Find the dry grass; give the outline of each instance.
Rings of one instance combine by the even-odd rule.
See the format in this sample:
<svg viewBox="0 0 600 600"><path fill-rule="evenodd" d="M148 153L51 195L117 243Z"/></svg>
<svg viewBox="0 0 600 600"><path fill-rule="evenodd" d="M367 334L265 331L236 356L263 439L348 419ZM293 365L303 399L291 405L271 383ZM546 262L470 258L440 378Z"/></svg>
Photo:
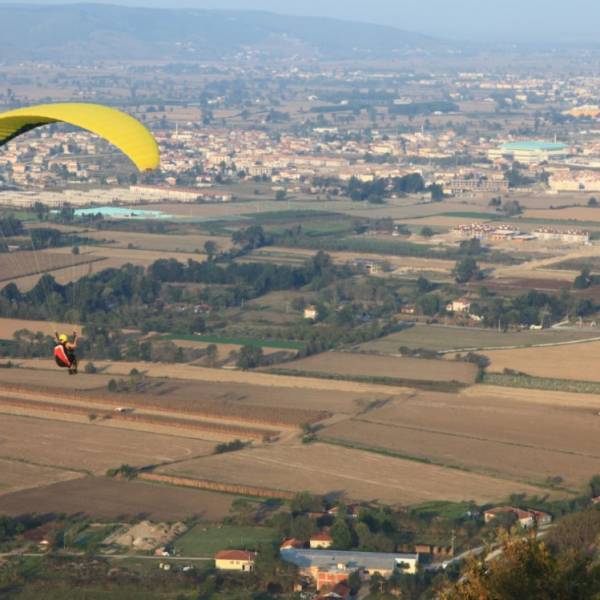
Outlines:
<svg viewBox="0 0 600 600"><path fill-rule="evenodd" d="M517 489L531 494L540 490L529 486L484 476L361 451L316 443L310 445L257 448L183 462L160 470L166 473L230 483L245 484L292 491L308 490L314 493L335 495L346 499L375 500L390 504L409 504L441 498L455 501L471 499L481 502L501 499Z"/></svg>
<svg viewBox="0 0 600 600"><path fill-rule="evenodd" d="M12 339L15 332L24 329L34 332L41 332L47 335L53 336L56 331L63 332L67 332L69 335L76 330L81 334L81 327L71 324L44 321L40 321L16 319L0 318L0 339Z"/></svg>
<svg viewBox="0 0 600 600"><path fill-rule="evenodd" d="M455 267L455 261L440 259L435 259L404 256L400 257L388 256L383 257L391 266L397 269L447 272L448 274ZM315 255L316 250L298 249L293 249L274 246L265 249L254 251L251 256L254 257L271 257L273 261L279 261L283 258L290 260L306 260ZM375 254L339 251L328 252L336 264L343 264L357 260L370 256L382 258L382 254Z"/></svg>
<svg viewBox="0 0 600 600"><path fill-rule="evenodd" d="M154 395L146 394L147 401L177 410L178 407L187 410L192 406L197 406L200 411L206 402L223 410L230 409L238 414L258 409L277 416L280 411L313 415L324 410L344 414L353 414L376 402L386 399L400 393L397 387L389 389L372 386L366 391L351 383L352 389L325 389L283 386L273 383L281 378L270 377L268 385L259 385L248 382L192 381L167 379ZM84 400L93 401L97 395L107 396L107 383L115 375L89 375L80 372L76 378L70 378L61 370L56 369L40 371L28 369L2 369L2 383L28 386L43 377L44 385L52 391L65 390L65 382L69 382L68 398L79 396ZM111 396L123 404L127 402L128 395ZM315 384L338 383L316 379ZM84 390L98 390L88 396Z"/></svg>
<svg viewBox="0 0 600 600"><path fill-rule="evenodd" d="M600 335L600 331L572 331L551 329L539 331L518 331L500 332L490 329L471 327L449 327L438 325L417 324L417 325L361 345L360 347L366 351L371 351L394 354L398 354L400 346L404 346L415 349L421 348L439 351L445 351L461 349L474 349L498 347L536 345L566 342L572 340L583 340Z"/></svg>
<svg viewBox="0 0 600 600"><path fill-rule="evenodd" d="M192 253L196 251L204 256L204 245L208 240L216 243L219 251L228 250L232 245L230 238L221 236L214 236L194 234L176 235L152 234L116 231L86 232L87 237L98 240L107 240L106 245L112 247L127 248L130 243L137 249L147 251L170 252L187 252Z"/></svg>
<svg viewBox="0 0 600 600"><path fill-rule="evenodd" d="M39 486L43 486L62 481L66 481L77 478L82 477L80 473L55 468L36 465L4 458L0 458L0 498L5 494L9 494L14 492Z"/></svg>
<svg viewBox="0 0 600 600"><path fill-rule="evenodd" d="M133 368L151 377L228 384L252 385L270 388L297 388L305 390L321 390L335 392L349 392L355 394L396 394L400 391L397 387L347 381L336 381L317 378L275 375L268 373L206 368L183 364L166 364L162 363L93 361L95 365L105 374L116 375L128 375ZM54 361L39 359L23 359L15 362L23 368L55 371ZM32 375L30 370L28 376Z"/></svg>
<svg viewBox="0 0 600 600"><path fill-rule="evenodd" d="M335 352L329 352L284 364L287 370L292 370L348 376L375 377L385 377L399 379L430 381L457 381L465 383L474 383L476 375L476 369L472 364L446 361L417 359L411 358Z"/></svg>
<svg viewBox="0 0 600 600"><path fill-rule="evenodd" d="M593 381L600 381L600 371L598 367L600 359L600 342L591 342L540 348L527 348L512 350L500 350L486 351L486 355L492 360L490 371L500 372L507 368L533 375L540 377Z"/></svg>
<svg viewBox="0 0 600 600"><path fill-rule="evenodd" d="M586 221L596 221L600 223L600 211L596 208L589 208L585 205L580 207L574 207L557 210L533 209L525 211L524 216L528 218L555 220L562 220L569 221L573 220Z"/></svg>
<svg viewBox="0 0 600 600"><path fill-rule="evenodd" d="M570 394L532 394L519 390L490 388L478 386L457 394L417 393L410 397L391 402L358 418L337 423L323 431L322 436L390 451L403 455L496 475L504 478L540 483L550 476L561 475L567 484L578 488L600 469L600 454L597 443L600 420L597 416L600 400L591 396L574 400Z"/></svg>
<svg viewBox="0 0 600 600"><path fill-rule="evenodd" d="M64 422L4 414L0 419L0 453L2 457L65 469L70 469L102 474L109 468L126 463L136 466L143 466L183 459L188 457L208 454L214 449L214 443L196 439L186 439L131 430L125 430L91 424Z"/></svg>
<svg viewBox="0 0 600 600"><path fill-rule="evenodd" d="M0 263L0 282L6 282L12 280L37 274L38 276L46 272L64 269L71 269L77 265L86 265L91 262L98 260L98 257L90 254L86 255L75 255L71 254L71 248L66 248L64 252L54 250L50 252L42 251L30 252L32 251L26 251L3 254Z"/></svg>
<svg viewBox="0 0 600 600"><path fill-rule="evenodd" d="M228 515L230 506L235 497L212 492L164 486L141 482L87 477L74 481L66 482L12 494L0 496L0 512L12 516L35 512L76 514L80 513L99 518L120 519L131 517L151 518L155 520L173 521L195 516L207 521L218 522Z"/></svg>

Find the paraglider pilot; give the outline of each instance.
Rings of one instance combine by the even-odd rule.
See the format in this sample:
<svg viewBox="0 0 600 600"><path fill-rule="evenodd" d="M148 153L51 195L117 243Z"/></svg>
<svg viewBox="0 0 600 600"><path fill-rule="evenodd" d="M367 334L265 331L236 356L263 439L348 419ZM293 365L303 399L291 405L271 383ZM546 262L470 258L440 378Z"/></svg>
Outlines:
<svg viewBox="0 0 600 600"><path fill-rule="evenodd" d="M57 344L54 349L54 355L57 365L62 368L68 368L70 376L77 374L78 361L75 352L77 345L77 333L73 332L72 341L69 341L68 335L55 333Z"/></svg>

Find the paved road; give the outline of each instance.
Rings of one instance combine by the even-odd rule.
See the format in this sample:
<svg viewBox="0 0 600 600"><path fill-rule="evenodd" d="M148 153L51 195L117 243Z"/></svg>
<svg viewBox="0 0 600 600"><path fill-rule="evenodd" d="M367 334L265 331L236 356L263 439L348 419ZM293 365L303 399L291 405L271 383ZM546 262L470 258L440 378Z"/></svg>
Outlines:
<svg viewBox="0 0 600 600"><path fill-rule="evenodd" d="M464 560L472 556L477 556L481 554L485 551L485 546L480 546L466 551L448 560L441 563L434 563L426 567L426 570L434 571L446 569L449 566ZM494 548L485 558L486 561L490 561L496 558L502 554L502 548ZM549 525L537 531L536 539L542 539L554 525Z"/></svg>
<svg viewBox="0 0 600 600"><path fill-rule="evenodd" d="M115 559L119 560L126 559L133 559L161 561L203 562L212 561L214 557L200 557L170 556L136 555L138 554L120 554L98 553L90 556L96 558ZM6 553L0 553L0 558L23 557L43 557L48 555L48 553L35 552L24 552L14 551ZM59 551L54 555L78 558L82 558L87 555L80 553L63 551Z"/></svg>

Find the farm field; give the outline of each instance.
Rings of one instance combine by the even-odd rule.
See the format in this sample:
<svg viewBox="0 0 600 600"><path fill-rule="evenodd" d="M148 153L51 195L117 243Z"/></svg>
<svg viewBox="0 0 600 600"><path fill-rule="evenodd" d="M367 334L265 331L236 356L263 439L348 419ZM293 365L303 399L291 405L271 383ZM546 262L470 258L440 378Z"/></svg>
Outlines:
<svg viewBox="0 0 600 600"><path fill-rule="evenodd" d="M202 343L207 345L212 344L223 344L238 348L244 345L280 350L298 350L302 348L303 344L299 342L289 342L274 340L270 340L251 338L230 338L218 336L202 335L171 335L167 336L160 336L164 339L172 341L184 341L194 343Z"/></svg>
<svg viewBox="0 0 600 600"><path fill-rule="evenodd" d="M28 276L39 276L45 272L49 272L57 270L71 269L78 265L84 265L99 260L99 256L90 254L85 255L81 254L76 256L71 253L71 248L64 249L52 249L52 251L21 251L4 254L0 266L0 282L6 282Z"/></svg>
<svg viewBox="0 0 600 600"><path fill-rule="evenodd" d="M578 489L592 476L600 471L600 453L597 446L597 439L600 432L600 419L596 416L600 400L591 396L571 404L571 395L556 393L529 396L509 389L497 395L497 389L477 386L456 394L419 392L410 397L391 401L384 406L353 419L341 421L324 429L318 436L364 447L369 447L446 465L542 485L548 476L561 476L569 487Z"/></svg>
<svg viewBox="0 0 600 600"><path fill-rule="evenodd" d="M395 386L390 386L344 381L325 380L320 378L302 377L255 372L197 367L193 365L120 361L114 362L99 360L93 363L105 374L124 376L129 374L133 368L140 372L154 378L167 378L177 380L183 380L231 384L253 385L270 388L298 388L304 390L310 389L337 392L348 392L356 394L370 393L381 394L397 394L399 389ZM18 371L24 373L24 377L31 377L31 372L25 369L49 370L56 372L54 361L43 359L20 359L13 362L24 369Z"/></svg>
<svg viewBox="0 0 600 600"><path fill-rule="evenodd" d="M64 390L65 382L65 373L57 368L53 369L49 368L41 373L25 368L13 368L9 369L2 369L0 382L4 383L29 385L33 382L43 381L44 386L53 389L57 389ZM75 393L81 390L89 390L97 388L106 389L108 383L112 377L99 374L91 375L80 372L75 380L69 380L70 392ZM13 359L13 363L17 364L21 363L21 359Z"/></svg>
<svg viewBox="0 0 600 600"><path fill-rule="evenodd" d="M427 258L404 256L391 256L365 252L327 251L336 264L343 264L357 260L371 257L380 259L384 258L393 267L400 270L426 271L450 273L455 265L455 261L433 258ZM249 256L253 259L261 258L275 262L302 262L315 255L316 250L279 247L274 245L270 247L256 250Z"/></svg>
<svg viewBox="0 0 600 600"><path fill-rule="evenodd" d="M382 216L403 219L434 215L442 213L475 210L482 213L483 218L488 210L484 202L470 204L449 200L441 206L437 203L424 202L414 197L406 199L389 199L385 205L372 205L365 207L347 198L325 202L314 197L301 198L292 196L285 202L276 202L273 197L253 197L252 187L248 187L247 196L253 198L249 201L212 204L181 204L163 203L153 204L153 208L169 214L196 219L231 219L235 217L245 217L249 218L261 213L295 210L314 211L330 211L348 215L375 218ZM244 196L238 187L233 190L239 196Z"/></svg>
<svg viewBox="0 0 600 600"><path fill-rule="evenodd" d="M22 329L26 329L35 333L41 332L47 335L53 336L56 331L71 333L76 330L80 333L82 327L71 324L42 321L2 318L0 318L0 339L12 339L15 332Z"/></svg>
<svg viewBox="0 0 600 600"><path fill-rule="evenodd" d="M590 222L597 222L600 227L600 211L596 208L592 208L585 206L579 206L560 209L554 209L534 208L526 210L523 216L526 218L531 218L549 220L581 221Z"/></svg>
<svg viewBox="0 0 600 600"><path fill-rule="evenodd" d="M12 460L2 457L0 460L0 499L4 494L8 494L33 487L44 486L54 483L79 478L83 475L77 472L19 461ZM0 453L2 446L0 442Z"/></svg>
<svg viewBox="0 0 600 600"><path fill-rule="evenodd" d="M514 350L497 350L485 352L491 361L490 371L501 372L506 368L541 377L590 381L600 382L600 371L598 367L600 359L600 342L596 341L572 345L541 348L526 348Z"/></svg>
<svg viewBox="0 0 600 600"><path fill-rule="evenodd" d="M247 422L240 423L235 420L214 418L200 418L195 415L189 417L184 415L164 414L161 410L135 409L132 414L116 413L114 406L85 405L74 403L62 403L10 397L0 397L0 410L2 414L30 417L80 424L85 424L122 430L144 432L152 434L161 434L178 438L190 438L208 442L227 442L239 439L246 441L261 439L266 436L276 436L280 430L267 427L250 427Z"/></svg>
<svg viewBox="0 0 600 600"><path fill-rule="evenodd" d="M416 349L421 348L443 352L458 350L550 344L561 343L576 340L584 340L600 336L600 332L592 330L585 331L557 330L552 329L538 331L504 332L488 329L469 327L458 327L418 324L404 330L358 346L362 350L393 354L398 354L400 346Z"/></svg>
<svg viewBox="0 0 600 600"><path fill-rule="evenodd" d="M259 384L248 381L194 381L183 378L162 380L164 385L156 393L146 394L141 398L135 395L135 400L175 410L218 410L233 417L251 415L262 417L267 414L270 419L284 418L304 422L325 410L337 413L350 414L363 410L370 405L400 393L398 388L321 380L314 380L314 387L300 387L306 379L300 378L298 387L282 384L287 378L272 376L267 383ZM2 369L2 382L18 385L31 385L32 378L43 377L44 385L54 390L64 390L65 374L50 365L48 370L39 371L27 369ZM112 376L80 373L73 384L77 386L73 393L88 390L92 401L96 395L108 396L107 385ZM126 402L126 396L111 396L121 403ZM330 384L344 384L337 387ZM225 376L231 372L224 371Z"/></svg>
<svg viewBox="0 0 600 600"><path fill-rule="evenodd" d="M196 234L170 235L165 234L143 233L109 230L85 232L87 237L101 241L108 240L101 246L112 248L126 248L131 244L136 249L147 251L197 253L201 255L205 255L204 244L208 241L216 242L219 252L231 249L232 243L229 237Z"/></svg>
<svg viewBox="0 0 600 600"><path fill-rule="evenodd" d="M323 354L312 356L285 364L286 371L295 371L309 373L319 373L346 376L377 377L386 377L400 379L427 381L458 381L464 383L474 383L476 375L476 369L473 365L466 363L399 357L337 352L328 352Z"/></svg>
<svg viewBox="0 0 600 600"><path fill-rule="evenodd" d="M79 479L0 496L0 513L11 516L42 511L71 514L80 513L100 518L123 519L136 516L157 520L173 521L195 516L209 522L217 522L229 514L229 508L236 497L207 491L171 487L136 481L119 480L100 477L84 477Z"/></svg>
<svg viewBox="0 0 600 600"><path fill-rule="evenodd" d="M59 469L102 474L109 468L117 467L125 463L135 466L145 466L209 454L214 450L214 442L163 435L74 422L63 422L32 417L3 414L0 420L0 456L14 461L23 461Z"/></svg>
<svg viewBox="0 0 600 600"><path fill-rule="evenodd" d="M14 281L21 291L27 291L35 286L41 275L45 271L49 271L59 284L63 285L110 268L118 268L128 263L138 266L147 267L157 260L164 258L173 258L185 263L191 258L189 253L181 252L151 251L103 246L82 246L78 256L73 256L70 248L55 248L50 251L40 251L35 253L37 258L31 258L32 263L36 266L28 269L24 267L19 271L22 275L14 275L18 270L14 265L8 275L4 277L4 282ZM37 259L40 265L49 265L45 268L39 268L33 261ZM2 270L0 266L0 281L3 281Z"/></svg>
<svg viewBox="0 0 600 600"><path fill-rule="evenodd" d="M527 485L485 476L347 448L314 443L309 445L280 445L275 447L255 448L182 462L161 468L160 472L170 474L221 482L251 485L296 492L305 490L319 494L325 494L345 499L366 500L378 500L387 504L409 504L442 498L453 501L472 499L481 502L501 499L516 491L539 493L540 489Z"/></svg>
<svg viewBox="0 0 600 600"><path fill-rule="evenodd" d="M261 545L275 543L279 540L276 530L267 527L239 526L210 526L196 525L177 540L174 545L177 552L183 556L212 556L220 550L235 549L258 550Z"/></svg>

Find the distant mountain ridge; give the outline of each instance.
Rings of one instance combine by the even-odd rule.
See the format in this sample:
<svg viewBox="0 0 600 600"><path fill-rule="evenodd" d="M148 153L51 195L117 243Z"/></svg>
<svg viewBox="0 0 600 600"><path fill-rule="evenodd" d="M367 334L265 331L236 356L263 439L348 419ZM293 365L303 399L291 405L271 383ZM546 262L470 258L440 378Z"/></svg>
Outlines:
<svg viewBox="0 0 600 600"><path fill-rule="evenodd" d="M258 11L228 11L222 10L136 8L99 4L40 5L0 5L0 60L63 60L70 61L104 59L153 59L217 58L245 51L260 51L280 57L296 54L318 57L345 58L361 56L381 56L392 53L433 49L441 45L438 41L423 35L385 26L323 18L288 16Z"/></svg>

